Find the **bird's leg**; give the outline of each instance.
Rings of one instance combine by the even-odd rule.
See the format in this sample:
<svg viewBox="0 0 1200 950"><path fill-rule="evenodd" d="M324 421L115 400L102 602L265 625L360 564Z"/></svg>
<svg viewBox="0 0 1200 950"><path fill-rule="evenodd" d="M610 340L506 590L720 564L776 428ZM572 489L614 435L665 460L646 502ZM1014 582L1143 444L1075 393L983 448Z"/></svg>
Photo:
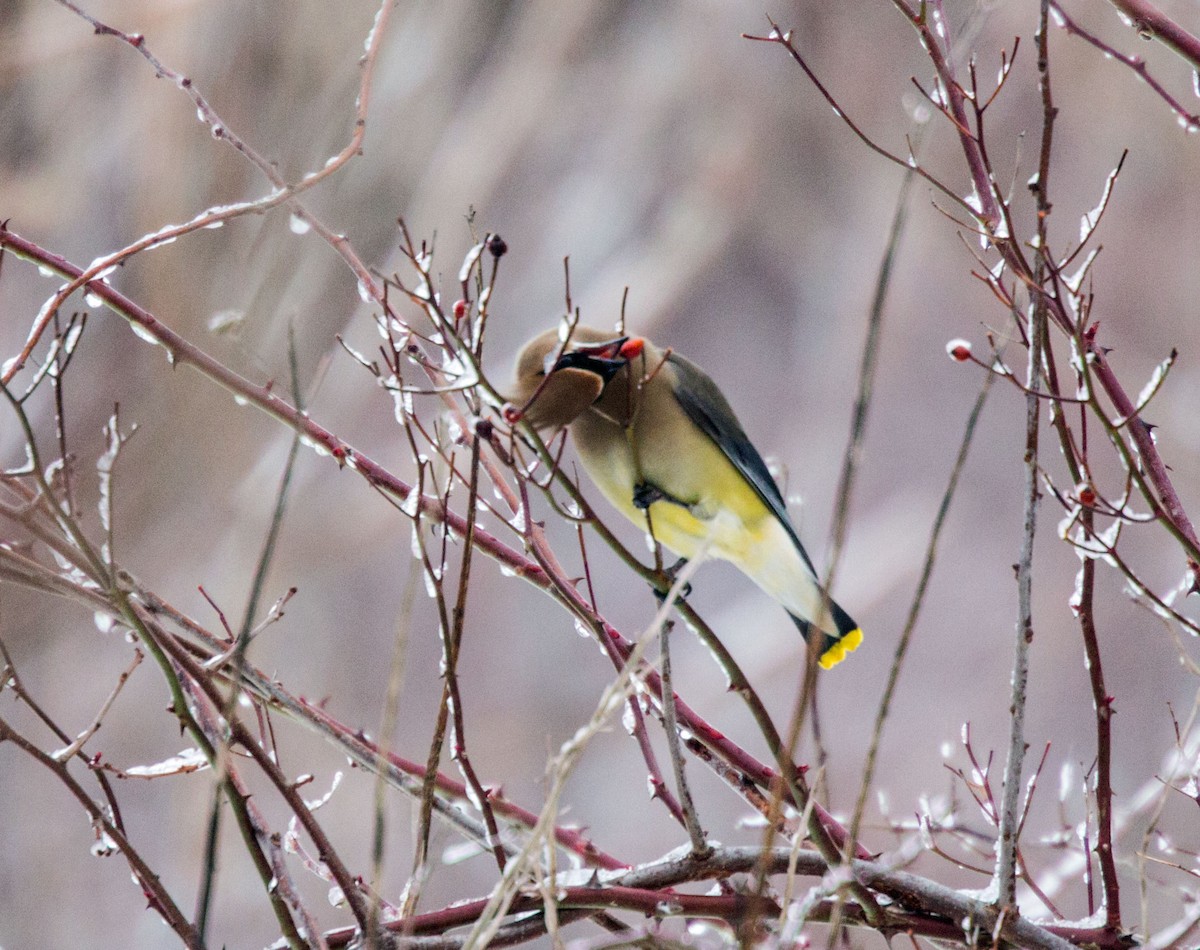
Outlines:
<svg viewBox="0 0 1200 950"><path fill-rule="evenodd" d="M634 487L632 500L635 508L646 512L648 528L652 537L654 536L650 508L657 502L662 501L690 509L691 505L671 495L652 483L640 480ZM673 566L662 568L660 555L656 553L656 567L665 579L668 588L674 584L679 572L687 562L686 558L680 558ZM691 594L691 585L687 584L680 594L680 599L684 599ZM665 592L656 588L654 592L660 603L665 599ZM656 544L656 551L661 550Z"/></svg>
<svg viewBox="0 0 1200 950"><path fill-rule="evenodd" d="M672 585L675 583L681 570L687 565L688 561L687 557L680 557L673 565L664 569L664 573ZM682 596L686 598L692 589L690 583L685 586Z"/></svg>
<svg viewBox="0 0 1200 950"><path fill-rule="evenodd" d="M646 510L655 502L664 498L663 493L655 486L645 482L637 484L634 488L632 500L635 507L640 510Z"/></svg>
<svg viewBox="0 0 1200 950"><path fill-rule="evenodd" d="M654 484L647 482L640 482L634 486L632 501L635 507L640 510L645 510L658 501L664 501L684 507L690 507L687 503L670 495Z"/></svg>

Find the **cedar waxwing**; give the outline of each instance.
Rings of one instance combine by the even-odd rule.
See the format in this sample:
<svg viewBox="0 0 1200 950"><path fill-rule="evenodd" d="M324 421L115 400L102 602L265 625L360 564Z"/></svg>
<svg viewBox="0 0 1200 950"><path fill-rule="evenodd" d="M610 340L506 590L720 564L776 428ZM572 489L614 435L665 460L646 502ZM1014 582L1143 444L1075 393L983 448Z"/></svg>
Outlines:
<svg viewBox="0 0 1200 950"><path fill-rule="evenodd" d="M636 525L650 528L655 539L683 558L694 558L706 544L709 554L732 562L786 609L806 639L814 626L824 635L820 665L828 670L861 644L863 634L851 617L821 590L814 568L788 516L782 494L715 382L694 364L671 351L665 353L640 337L621 337L578 325L564 349L559 330L549 330L527 343L517 359L514 407L539 430L568 426L584 468L610 502Z"/></svg>

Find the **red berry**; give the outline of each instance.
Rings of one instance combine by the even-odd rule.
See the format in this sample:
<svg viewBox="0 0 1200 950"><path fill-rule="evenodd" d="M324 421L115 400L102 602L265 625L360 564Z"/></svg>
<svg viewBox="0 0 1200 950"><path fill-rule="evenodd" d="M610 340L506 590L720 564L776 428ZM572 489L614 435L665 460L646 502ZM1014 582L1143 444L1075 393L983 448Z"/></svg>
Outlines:
<svg viewBox="0 0 1200 950"><path fill-rule="evenodd" d="M959 362L965 362L970 360L972 352L971 345L968 341L960 339L955 339L946 344L946 350L952 359Z"/></svg>

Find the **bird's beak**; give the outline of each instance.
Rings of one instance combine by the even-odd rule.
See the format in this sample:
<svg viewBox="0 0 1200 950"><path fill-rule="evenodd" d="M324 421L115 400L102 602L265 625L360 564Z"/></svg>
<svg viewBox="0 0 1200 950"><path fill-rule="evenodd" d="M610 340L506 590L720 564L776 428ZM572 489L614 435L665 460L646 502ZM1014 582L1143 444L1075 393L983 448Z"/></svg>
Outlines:
<svg viewBox="0 0 1200 950"><path fill-rule="evenodd" d="M570 368L577 368L592 372L599 376L607 383L633 358L643 351L644 341L638 337L622 336L611 340L579 346L564 354L549 368L549 372Z"/></svg>

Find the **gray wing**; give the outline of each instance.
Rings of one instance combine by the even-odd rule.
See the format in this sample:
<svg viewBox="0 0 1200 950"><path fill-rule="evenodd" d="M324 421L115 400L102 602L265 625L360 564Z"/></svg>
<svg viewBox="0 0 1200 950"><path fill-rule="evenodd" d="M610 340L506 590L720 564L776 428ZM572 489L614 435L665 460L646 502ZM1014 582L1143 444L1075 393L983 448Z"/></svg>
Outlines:
<svg viewBox="0 0 1200 950"><path fill-rule="evenodd" d="M691 421L715 443L751 485L762 500L786 529L803 559L815 577L816 570L801 543L787 513L784 499L765 462L749 440L728 402L712 380L699 367L680 355L673 353L666 358L675 372L674 393L679 403Z"/></svg>

